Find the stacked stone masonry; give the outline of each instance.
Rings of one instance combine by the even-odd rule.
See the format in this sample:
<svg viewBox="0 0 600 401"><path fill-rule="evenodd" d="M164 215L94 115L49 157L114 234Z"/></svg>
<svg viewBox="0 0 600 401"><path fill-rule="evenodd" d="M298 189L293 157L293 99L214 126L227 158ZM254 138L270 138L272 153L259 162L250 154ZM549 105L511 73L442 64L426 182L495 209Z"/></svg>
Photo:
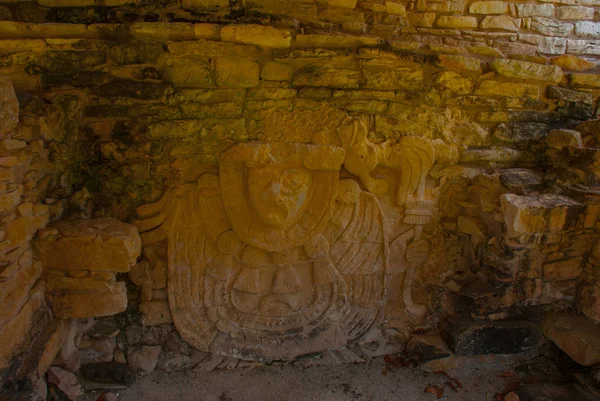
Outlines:
<svg viewBox="0 0 600 401"><path fill-rule="evenodd" d="M20 339L0 348L0 382L37 381L58 353L57 366L86 374L102 364L129 365L132 371L210 369L255 361L291 360L309 353L327 353L344 362L401 349L415 330L438 331L445 321L468 317L467 326L506 320L544 320L547 312L567 312L596 327L600 324L600 121L600 0L491 1L231 0L134 1L44 0L36 2L0 2L0 139L0 210L2 214L0 292L7 306L0 316L0 340ZM586 354L570 337L578 324L554 316L547 318L543 332L582 365L597 364L596 354ZM265 188L274 175L299 193L315 186L320 196L280 212L256 188ZM36 377L17 368L36 345L46 350ZM41 315L49 324L42 335L30 327ZM102 318L92 325L84 319L121 313L118 319ZM275 271L262 276L252 268L269 265ZM367 261L353 262L347 248ZM269 228L249 224L263 219ZM105 303L91 303L101 293ZM301 325L303 335L289 335ZM357 234L368 223L368 233Z"/></svg>

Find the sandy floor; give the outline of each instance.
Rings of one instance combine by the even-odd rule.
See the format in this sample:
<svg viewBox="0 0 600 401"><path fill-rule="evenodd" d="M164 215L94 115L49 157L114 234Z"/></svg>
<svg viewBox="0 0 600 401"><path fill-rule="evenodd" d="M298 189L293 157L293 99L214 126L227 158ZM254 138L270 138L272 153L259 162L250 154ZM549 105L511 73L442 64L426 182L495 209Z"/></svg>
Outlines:
<svg viewBox="0 0 600 401"><path fill-rule="evenodd" d="M329 401L361 400L368 401L390 400L399 401L422 401L439 399L434 394L425 392L427 386L434 385L443 390L442 399L450 401L493 401L495 393L504 392L513 377L511 373L518 360L499 357L481 357L451 361L443 366L430 366L431 373L420 368L398 367L386 370L386 364L382 357L366 363L338 366L317 366L306 368L291 365L263 367L245 370L180 373L154 372L140 379L130 388L121 392L119 399L123 401L292 401L306 401L310 400ZM459 381L462 388L452 389L449 378L457 379L451 383L457 388ZM443 369L447 374L434 373L438 369Z"/></svg>

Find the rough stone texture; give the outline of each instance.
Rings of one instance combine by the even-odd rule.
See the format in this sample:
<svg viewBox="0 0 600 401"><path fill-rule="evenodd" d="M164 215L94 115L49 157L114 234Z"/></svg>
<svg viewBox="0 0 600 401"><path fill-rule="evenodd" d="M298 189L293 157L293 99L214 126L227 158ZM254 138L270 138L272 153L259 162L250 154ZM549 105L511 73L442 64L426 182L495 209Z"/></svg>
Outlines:
<svg viewBox="0 0 600 401"><path fill-rule="evenodd" d="M477 323L464 318L456 318L452 321L447 323L444 329L444 336L450 348L458 355L501 354L516 354L525 352L535 347L540 340L541 334L535 326L529 323L516 321L502 322L485 322Z"/></svg>
<svg viewBox="0 0 600 401"><path fill-rule="evenodd" d="M9 79L3 77L0 81L0 99L2 100L0 104L0 138L3 138L16 127L18 120L18 103L14 91L13 86Z"/></svg>
<svg viewBox="0 0 600 401"><path fill-rule="evenodd" d="M420 363L423 363L438 359L445 358L451 355L452 353L442 338L438 335L419 335L411 338L406 345L406 352L409 357Z"/></svg>
<svg viewBox="0 0 600 401"><path fill-rule="evenodd" d="M110 218L79 220L65 220L57 223L48 228L49 233L41 243L41 261L46 269L67 270L81 270L113 272L128 272L135 263L141 249L141 242L135 227Z"/></svg>
<svg viewBox="0 0 600 401"><path fill-rule="evenodd" d="M575 361L580 364L586 366L592 366L600 363L600 326L596 325L585 317L579 315L555 314L549 316L544 323L544 335L551 340Z"/></svg>

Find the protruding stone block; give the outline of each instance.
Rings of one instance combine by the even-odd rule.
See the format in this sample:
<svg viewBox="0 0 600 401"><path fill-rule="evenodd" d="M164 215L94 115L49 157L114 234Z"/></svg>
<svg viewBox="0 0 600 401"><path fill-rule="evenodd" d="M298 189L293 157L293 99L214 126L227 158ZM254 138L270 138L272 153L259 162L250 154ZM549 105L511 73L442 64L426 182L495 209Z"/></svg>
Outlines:
<svg viewBox="0 0 600 401"><path fill-rule="evenodd" d="M420 363L422 363L438 359L445 358L453 354L452 352L442 338L438 335L433 335L418 335L411 338L406 345L406 352L410 358L415 360Z"/></svg>
<svg viewBox="0 0 600 401"><path fill-rule="evenodd" d="M544 335L550 339L576 362L585 366L591 366L600 364L600 326L595 324L583 316L579 315L557 314L553 314L548 317L544 324Z"/></svg>
<svg viewBox="0 0 600 401"><path fill-rule="evenodd" d="M114 315L125 311L127 307L127 294L124 282L118 282L110 286L107 292L77 291L76 290L65 292L50 292L47 297L51 305L54 316L61 319L98 317Z"/></svg>
<svg viewBox="0 0 600 401"><path fill-rule="evenodd" d="M563 73L559 66L551 66L524 61L499 59L492 62L491 67L499 74L511 78L515 78L528 80L545 81L557 83L562 79Z"/></svg>
<svg viewBox="0 0 600 401"><path fill-rule="evenodd" d="M574 200L562 195L546 194L538 196L520 196L513 194L505 194L501 196L501 205L508 234L512 236L528 233L540 233L555 232L563 230L570 223L568 218L571 210L576 211L583 206Z"/></svg>
<svg viewBox="0 0 600 401"><path fill-rule="evenodd" d="M69 270L82 270L116 272L128 272L135 263L141 249L141 241L136 228L132 225L121 222L111 218L102 218L86 220L69 220L59 221L47 230L53 230L57 235L50 235L40 241L40 259L46 269Z"/></svg>
<svg viewBox="0 0 600 401"><path fill-rule="evenodd" d="M271 48L287 48L291 45L292 34L288 31L266 26L250 24L246 25L238 25L232 24L222 28L220 32L222 41L253 45Z"/></svg>

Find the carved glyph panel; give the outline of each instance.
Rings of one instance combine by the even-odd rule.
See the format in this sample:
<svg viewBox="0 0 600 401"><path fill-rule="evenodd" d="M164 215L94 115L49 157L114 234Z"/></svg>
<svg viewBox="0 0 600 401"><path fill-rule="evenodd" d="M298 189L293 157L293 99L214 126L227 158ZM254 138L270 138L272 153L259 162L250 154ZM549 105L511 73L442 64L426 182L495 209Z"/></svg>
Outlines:
<svg viewBox="0 0 600 401"><path fill-rule="evenodd" d="M434 162L433 147L426 140L410 137L374 144L367 139L367 130L359 119L347 120L342 123L335 134L318 135L309 143L264 141L238 144L224 152L219 159L219 175L205 174L196 181L175 184L158 202L138 207L138 227L146 245L167 239L168 245L168 300L174 323L184 339L198 349L227 356L251 360L293 359L299 356L340 348L383 323L383 309L392 316L419 319L427 312L426 307L412 303L411 285L415 270L427 257L428 245L421 235L421 227L429 221L433 207L424 197L425 177ZM379 201L386 194L402 213L391 232ZM392 179L377 176L378 167L392 172Z"/></svg>

